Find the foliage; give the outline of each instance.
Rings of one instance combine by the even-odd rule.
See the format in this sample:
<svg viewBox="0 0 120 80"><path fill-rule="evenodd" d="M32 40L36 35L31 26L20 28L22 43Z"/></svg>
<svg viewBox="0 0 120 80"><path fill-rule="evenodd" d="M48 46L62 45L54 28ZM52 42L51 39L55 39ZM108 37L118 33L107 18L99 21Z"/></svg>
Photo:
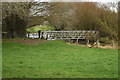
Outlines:
<svg viewBox="0 0 120 80"><path fill-rule="evenodd" d="M96 30L100 32L100 37L106 37L110 40L118 41L118 12L115 11L114 8L118 9L117 4L115 3L111 3L105 4L93 2L77 2L79 3L74 2L70 3L71 2L32 2L30 3L27 2L23 3L3 3L3 24L5 18L6 20L7 16L11 16L11 17L13 24L16 22L14 15L16 15L25 22L26 25L23 26L31 27L37 25L44 25L44 22L48 22L48 24L46 25L53 26L55 30ZM13 30L15 30L15 25L9 26L8 24L7 27L13 27ZM21 25L19 24L25 30L21 23ZM9 20L8 22L10 22Z"/></svg>
<svg viewBox="0 0 120 80"><path fill-rule="evenodd" d="M23 18L22 20L18 15L10 15L12 16L8 16L3 20L3 24L2 24L4 28L3 27L3 31L6 31L7 33L6 39L7 38L12 38L16 37L17 39L17 37L21 38L26 37L26 22Z"/></svg>
<svg viewBox="0 0 120 80"><path fill-rule="evenodd" d="M27 18L28 14L26 14L30 12L29 9L30 7L31 9L31 4L33 3L25 2L2 2L2 10L3 16L2 14L3 19L7 17L8 16L12 15L16 15L16 14L20 16L22 18L24 18L26 19ZM26 18L25 18L25 17L26 17Z"/></svg>
<svg viewBox="0 0 120 80"><path fill-rule="evenodd" d="M67 44L61 41L48 41L48 42L37 44L24 44L8 42L4 42L3 45L3 55L2 59L3 63L3 78L117 78L118 76L118 52L117 50L107 49L101 49L89 48L72 45Z"/></svg>
<svg viewBox="0 0 120 80"><path fill-rule="evenodd" d="M109 3L109 6L106 4L91 2L87 2L71 3L64 3L60 2L58 3L51 3L50 13L50 17L49 15L48 20L52 26L54 26L56 30L96 30L100 32L100 37L108 37L110 39L117 41L118 39L118 16L117 12L115 12L109 9L112 5L116 6L116 4L112 4L110 5Z"/></svg>
<svg viewBox="0 0 120 80"><path fill-rule="evenodd" d="M25 2L3 2L2 5L2 16L3 22L2 20L3 25L2 23L3 28L3 32L7 32L7 36L5 37L9 38L13 38L17 37L21 38L26 37L26 27L29 16L30 15L28 15L30 11L29 10L30 6L31 8L31 3Z"/></svg>
<svg viewBox="0 0 120 80"><path fill-rule="evenodd" d="M45 19L47 18L49 14L48 15L49 8L48 10L49 4L48 2L32 2L29 15L30 15L27 27L31 27L37 25L44 25L44 22L48 20Z"/></svg>
<svg viewBox="0 0 120 80"><path fill-rule="evenodd" d="M39 30L44 31L49 31L54 30L54 27L52 27L45 25L38 26L40 25L36 26L34 26L27 29L27 32L32 32L37 33Z"/></svg>

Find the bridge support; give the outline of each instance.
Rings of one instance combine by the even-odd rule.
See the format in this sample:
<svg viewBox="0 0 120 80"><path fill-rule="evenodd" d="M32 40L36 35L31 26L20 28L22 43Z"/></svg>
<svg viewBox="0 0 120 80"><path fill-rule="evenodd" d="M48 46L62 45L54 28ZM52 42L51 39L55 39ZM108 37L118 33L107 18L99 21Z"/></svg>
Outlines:
<svg viewBox="0 0 120 80"><path fill-rule="evenodd" d="M27 35L28 33L28 39L30 35L30 34L28 31Z"/></svg>
<svg viewBox="0 0 120 80"><path fill-rule="evenodd" d="M87 44L85 44L89 47L90 42L88 38L87 40Z"/></svg>
<svg viewBox="0 0 120 80"><path fill-rule="evenodd" d="M99 48L100 44L98 38L97 41L97 48Z"/></svg>
<svg viewBox="0 0 120 80"><path fill-rule="evenodd" d="M41 39L44 39L43 34L45 32L41 32Z"/></svg>
<svg viewBox="0 0 120 80"><path fill-rule="evenodd" d="M40 35L41 31L40 29L38 32L38 37L40 40Z"/></svg>
<svg viewBox="0 0 120 80"><path fill-rule="evenodd" d="M77 38L76 43L79 44L79 39L78 40Z"/></svg>

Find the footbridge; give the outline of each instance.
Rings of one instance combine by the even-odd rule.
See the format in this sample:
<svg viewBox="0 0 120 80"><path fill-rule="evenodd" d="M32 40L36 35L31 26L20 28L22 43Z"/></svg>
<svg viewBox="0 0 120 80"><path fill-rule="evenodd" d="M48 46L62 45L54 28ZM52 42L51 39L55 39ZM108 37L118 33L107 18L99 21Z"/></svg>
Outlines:
<svg viewBox="0 0 120 80"><path fill-rule="evenodd" d="M84 31L80 30L82 31L38 31L38 33L29 33L28 32L27 37L32 38L37 38L51 40L59 40L72 39L97 39L99 35L99 32L97 31L87 30L89 31L85 30Z"/></svg>
<svg viewBox="0 0 120 80"><path fill-rule="evenodd" d="M75 41L75 43L79 43L79 40L84 40L87 45L89 45L91 40L94 40L92 41L96 44L95 45L99 46L99 40L98 39L99 35L99 31L87 30L82 30L80 31L38 31L38 33L28 33L27 36L29 38L34 38L32 39L36 38L48 40L64 40L69 41L67 40L71 41L69 40Z"/></svg>
<svg viewBox="0 0 120 80"><path fill-rule="evenodd" d="M40 38L49 39L61 40L68 39L97 39L98 37L99 32L97 31L41 31L39 38L40 36Z"/></svg>
<svg viewBox="0 0 120 80"><path fill-rule="evenodd" d="M28 33L27 36L29 38L36 38L48 40L74 40L75 42L75 39L78 44L79 42L79 40L84 39L82 40L86 40L89 45L89 40L95 40L93 41L98 42L99 32L100 31L86 30L82 30L80 31L38 31L38 33Z"/></svg>

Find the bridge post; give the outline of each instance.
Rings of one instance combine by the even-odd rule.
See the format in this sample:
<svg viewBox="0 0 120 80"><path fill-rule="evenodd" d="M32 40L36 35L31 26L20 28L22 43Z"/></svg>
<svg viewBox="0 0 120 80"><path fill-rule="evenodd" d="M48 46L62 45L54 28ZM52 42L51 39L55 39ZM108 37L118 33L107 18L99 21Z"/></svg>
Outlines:
<svg viewBox="0 0 120 80"><path fill-rule="evenodd" d="M30 33L28 32L27 34L29 39L29 35Z"/></svg>
<svg viewBox="0 0 120 80"><path fill-rule="evenodd" d="M40 29L38 32L38 37L40 40L40 35L41 31Z"/></svg>
<svg viewBox="0 0 120 80"><path fill-rule="evenodd" d="M88 38L87 40L87 44L85 44L89 47L90 42Z"/></svg>
<svg viewBox="0 0 120 80"><path fill-rule="evenodd" d="M97 48L99 48L99 43L100 45L98 38L97 40Z"/></svg>
<svg viewBox="0 0 120 80"><path fill-rule="evenodd" d="M44 32L41 32L41 39L45 39L44 38L43 36Z"/></svg>
<svg viewBox="0 0 120 80"><path fill-rule="evenodd" d="M100 45L99 40L99 32L97 30L97 47L98 49Z"/></svg>
<svg viewBox="0 0 120 80"><path fill-rule="evenodd" d="M48 38L48 34L46 34L46 41Z"/></svg>
<svg viewBox="0 0 120 80"><path fill-rule="evenodd" d="M79 43L79 39L77 39L76 41L77 45Z"/></svg>

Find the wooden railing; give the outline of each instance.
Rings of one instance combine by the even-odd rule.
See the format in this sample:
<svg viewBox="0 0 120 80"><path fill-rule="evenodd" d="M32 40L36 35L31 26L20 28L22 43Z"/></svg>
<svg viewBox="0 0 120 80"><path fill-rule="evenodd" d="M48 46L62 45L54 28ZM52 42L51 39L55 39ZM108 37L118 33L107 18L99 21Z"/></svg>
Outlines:
<svg viewBox="0 0 120 80"><path fill-rule="evenodd" d="M49 39L53 39L57 40L66 39L94 39L98 38L99 32L97 31L41 31L40 33L40 37L38 38Z"/></svg>
<svg viewBox="0 0 120 80"><path fill-rule="evenodd" d="M38 31L38 33L33 33L29 34L31 33L27 34L27 37L32 38L36 38L50 40L76 40L76 44L77 42L78 44L80 39L85 39L86 42L87 40L87 45L89 45L90 41L90 40L94 40L97 46L99 46L99 40L98 39L99 35L99 31L96 31L88 30L89 31L85 30L81 31L83 30L79 31Z"/></svg>

